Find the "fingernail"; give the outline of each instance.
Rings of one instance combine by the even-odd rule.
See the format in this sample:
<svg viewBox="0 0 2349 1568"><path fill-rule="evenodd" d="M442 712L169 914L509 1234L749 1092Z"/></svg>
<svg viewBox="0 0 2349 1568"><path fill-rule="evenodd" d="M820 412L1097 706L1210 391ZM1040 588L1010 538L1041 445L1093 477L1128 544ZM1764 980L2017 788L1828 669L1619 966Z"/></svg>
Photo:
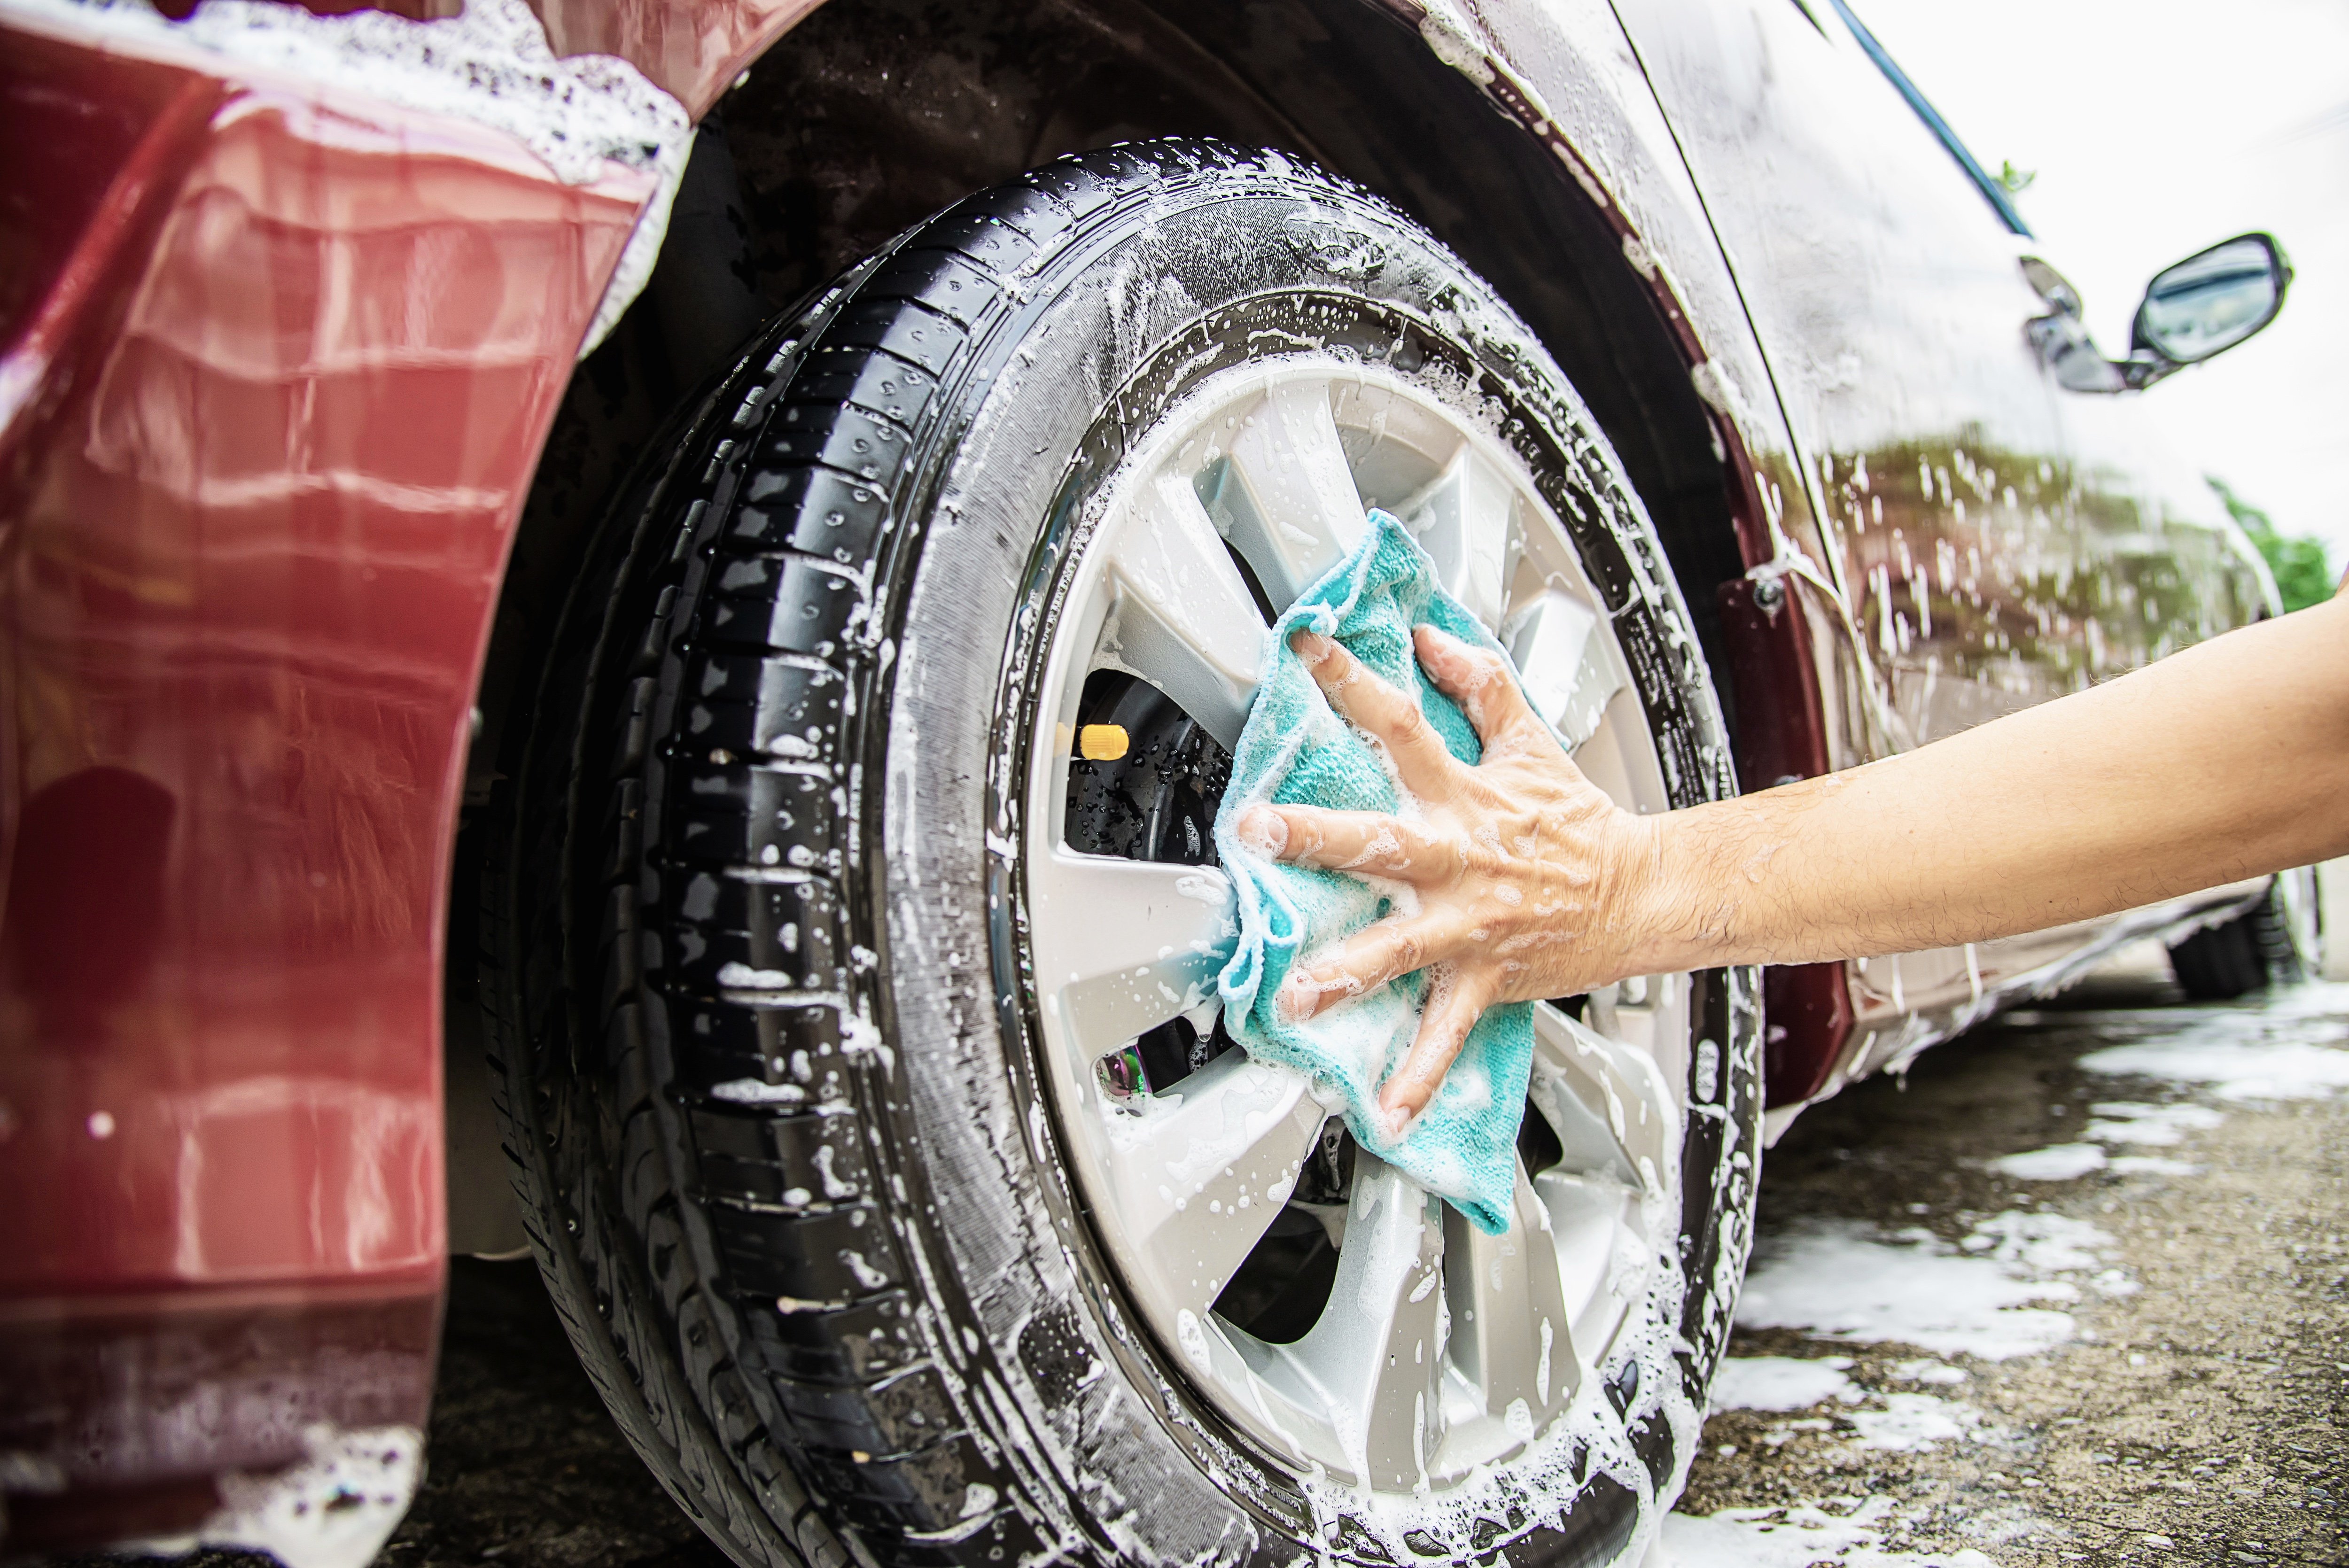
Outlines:
<svg viewBox="0 0 2349 1568"><path fill-rule="evenodd" d="M1238 835L1244 844L1270 858L1278 858L1287 846L1288 835L1286 820L1280 814L1262 806L1250 808L1242 814L1238 825Z"/></svg>
<svg viewBox="0 0 2349 1568"><path fill-rule="evenodd" d="M1292 633L1289 641L1290 649L1300 657L1311 662L1317 662L1325 657L1330 645L1330 639L1312 630L1301 627Z"/></svg>

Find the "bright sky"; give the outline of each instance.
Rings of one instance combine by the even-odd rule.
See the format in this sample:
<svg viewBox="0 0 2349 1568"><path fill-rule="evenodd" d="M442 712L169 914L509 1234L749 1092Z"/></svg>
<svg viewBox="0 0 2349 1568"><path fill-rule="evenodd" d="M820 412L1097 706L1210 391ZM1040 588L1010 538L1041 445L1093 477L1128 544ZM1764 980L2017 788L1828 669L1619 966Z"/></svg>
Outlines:
<svg viewBox="0 0 2349 1568"><path fill-rule="evenodd" d="M2017 203L2053 263L2079 288L2099 346L2120 355L2146 281L2164 265L2245 230L2266 229L2281 240L2297 274L2281 318L2257 338L2139 395L2169 438L2290 532L2323 538L2334 573L2349 563L2349 2L2327 0L1852 0L1853 6L1991 171L2006 160L2038 176Z"/></svg>

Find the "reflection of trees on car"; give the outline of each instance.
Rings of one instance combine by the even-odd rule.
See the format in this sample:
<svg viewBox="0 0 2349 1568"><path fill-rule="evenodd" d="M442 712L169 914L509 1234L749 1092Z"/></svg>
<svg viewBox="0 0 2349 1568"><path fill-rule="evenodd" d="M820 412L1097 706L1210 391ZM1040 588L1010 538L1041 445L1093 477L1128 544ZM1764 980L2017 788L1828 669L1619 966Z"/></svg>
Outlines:
<svg viewBox="0 0 2349 1568"><path fill-rule="evenodd" d="M2228 483L2214 477L2208 481L2266 562L2275 580L2285 614L2319 603L2331 596L2338 585L2323 541L2311 537L2281 534L2267 511L2242 500Z"/></svg>
<svg viewBox="0 0 2349 1568"><path fill-rule="evenodd" d="M2159 500L2111 482L2082 483L2071 464L2000 449L1962 434L1947 439L1902 441L1831 463L1829 521L1843 556L1855 618L1876 663L1889 676L1896 710L1918 740L2103 679L2246 622L2258 612L2239 561L2212 529L2179 518ZM1972 712L1951 711L1952 700L1971 702Z"/></svg>

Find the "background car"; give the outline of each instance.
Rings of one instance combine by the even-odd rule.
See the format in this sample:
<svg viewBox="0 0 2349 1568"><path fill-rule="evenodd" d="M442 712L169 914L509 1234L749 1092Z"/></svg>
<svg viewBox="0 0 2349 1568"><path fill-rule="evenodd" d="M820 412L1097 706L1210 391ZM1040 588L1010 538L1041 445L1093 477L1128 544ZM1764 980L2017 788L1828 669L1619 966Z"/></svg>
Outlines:
<svg viewBox="0 0 2349 1568"><path fill-rule="evenodd" d="M1353 1144L1309 1085L1235 1051L1213 1002L1229 904L1208 831L1271 619L1387 506L1514 653L1541 714L1619 802L1657 811L1885 756L2118 672L2272 610L2273 585L2203 486L2134 432L2134 391L2264 326L2290 277L2265 235L2233 240L2156 279L2126 358L2104 356L2001 190L1836 0L925 4L479 0L462 17L213 0L178 21L129 1L4 0L5 200L5 952L0 1102L0 1473L11 1551L168 1537L264 1546L298 1568L364 1560L396 1522L417 1480L447 1253L529 1248L615 1418L678 1501L742 1563L1464 1558L1601 1562L1641 1547L1684 1478L1742 1274L1761 1150L1801 1109L2148 934L2177 940L2189 988L2248 989L2313 948L2304 877L2243 885L2033 937L1844 965L1649 976L1541 1006L1514 1230L1486 1238Z"/></svg>

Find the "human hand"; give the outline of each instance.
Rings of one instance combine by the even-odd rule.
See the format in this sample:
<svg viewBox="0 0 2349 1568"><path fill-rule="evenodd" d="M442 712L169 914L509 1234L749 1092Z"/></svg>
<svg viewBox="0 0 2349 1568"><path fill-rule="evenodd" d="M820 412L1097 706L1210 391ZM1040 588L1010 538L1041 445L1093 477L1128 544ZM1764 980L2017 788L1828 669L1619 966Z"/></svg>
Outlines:
<svg viewBox="0 0 2349 1568"><path fill-rule="evenodd" d="M1377 922L1286 977L1274 1005L1300 1022L1397 976L1425 969L1430 975L1419 1032L1405 1062L1380 1089L1379 1109L1397 1131L1427 1107L1481 1013L1498 1004L1580 994L1635 971L1630 954L1639 933L1619 897L1655 843L1649 822L1619 808L1583 776L1530 707L1500 656L1423 625L1414 632L1418 662L1438 689L1457 702L1483 741L1483 760L1473 768L1454 757L1413 698L1378 677L1331 639L1302 631L1290 641L1338 712L1384 748L1402 782L1423 809L1416 820L1303 806L1258 805L1244 812L1237 827L1242 841L1277 860L1401 882L1417 892L1418 908Z"/></svg>

